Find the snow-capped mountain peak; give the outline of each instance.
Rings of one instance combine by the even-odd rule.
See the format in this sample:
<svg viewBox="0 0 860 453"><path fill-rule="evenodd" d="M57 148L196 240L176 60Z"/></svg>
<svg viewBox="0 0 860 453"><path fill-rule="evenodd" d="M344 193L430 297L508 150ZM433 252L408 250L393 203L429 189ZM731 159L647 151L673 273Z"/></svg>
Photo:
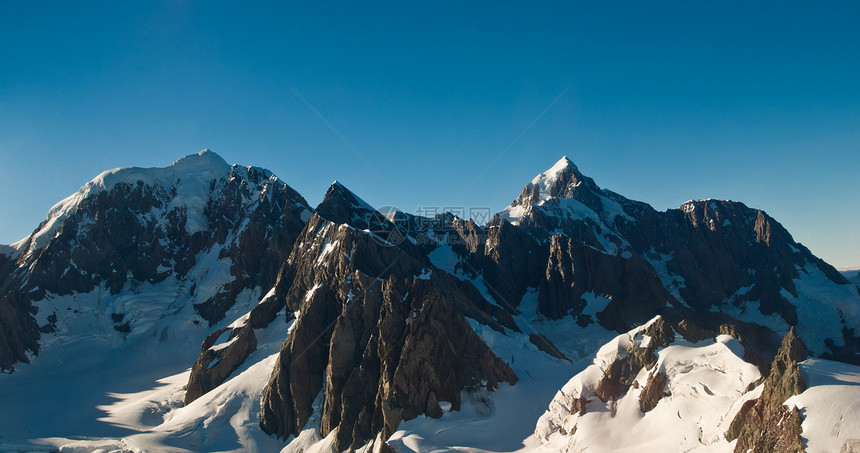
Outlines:
<svg viewBox="0 0 860 453"><path fill-rule="evenodd" d="M109 170L103 172L85 184L75 193L56 204L50 209L45 220L31 237L25 238L11 246L20 251L26 246L29 253L44 247L57 232L64 220L76 211L84 199L112 189L120 184L139 185L158 187L168 191L175 188L176 194L172 199L168 210L178 207L186 207L189 220L186 224L186 230L190 233L204 229L202 215L207 201L209 181L229 176L231 167L222 157L206 148L197 153L186 156L165 167L144 168L140 167L122 167Z"/></svg>
<svg viewBox="0 0 860 453"><path fill-rule="evenodd" d="M160 184L169 185L175 182L187 182L181 186L192 186L194 181L209 180L224 176L230 171L231 166L217 154L206 149L197 153L186 156L165 167L142 168L138 167L123 167L105 171L82 187L76 194L57 204L49 212L49 217L57 211L61 211L67 200L74 199L77 195L81 198L104 190L108 190L121 183L135 184L141 182L148 185Z"/></svg>
<svg viewBox="0 0 860 453"><path fill-rule="evenodd" d="M172 163L169 167L173 167L177 169L182 168L199 168L222 168L230 166L221 156L207 148L202 150L197 153L185 156Z"/></svg>
<svg viewBox="0 0 860 453"><path fill-rule="evenodd" d="M571 159L564 155L560 160L555 163L551 168L537 176L532 180L532 184L538 184L542 182L552 181L553 182L558 179L560 174L568 170L572 170L578 172L578 169Z"/></svg>
<svg viewBox="0 0 860 453"><path fill-rule="evenodd" d="M541 174L544 175L548 175L562 171L569 167L577 168L573 162L569 157L565 155L560 158L550 169Z"/></svg>
<svg viewBox="0 0 860 453"><path fill-rule="evenodd" d="M608 195L589 177L582 174L577 167L568 157L564 156L549 169L538 175L527 184L520 195L512 203L500 213L501 217L515 224L521 223L522 219L531 215L537 206L544 214L561 219L570 217L582 219L591 218L600 223L613 224L616 216L631 220L619 203Z"/></svg>
<svg viewBox="0 0 860 453"><path fill-rule="evenodd" d="M551 168L535 177L530 183L531 189L529 194L525 192L513 203L522 205L537 204L542 204L553 198L569 198L570 191L564 189L579 187L581 184L589 182L593 185L593 181L583 175L572 161L567 156L563 156L560 160L555 163Z"/></svg>
<svg viewBox="0 0 860 453"><path fill-rule="evenodd" d="M372 206L338 181L334 181L327 191L322 201L316 210L319 215L327 220L336 222L347 223L358 228L363 229L368 228L367 224L370 215L377 212Z"/></svg>

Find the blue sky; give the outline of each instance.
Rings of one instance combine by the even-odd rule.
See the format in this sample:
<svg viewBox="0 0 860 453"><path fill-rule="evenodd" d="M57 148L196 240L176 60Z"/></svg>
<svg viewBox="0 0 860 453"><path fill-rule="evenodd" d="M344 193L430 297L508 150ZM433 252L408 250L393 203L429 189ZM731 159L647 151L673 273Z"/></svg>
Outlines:
<svg viewBox="0 0 860 453"><path fill-rule="evenodd" d="M727 198L766 210L812 251L838 267L860 266L860 26L860 2L473 2L271 2L243 8L234 2L141 2L2 2L0 15L0 243L11 243L30 233L51 206L103 170L123 166L164 166L184 155L209 147L230 162L268 167L315 204L333 180L339 180L375 206L393 205L412 213L420 206L489 206L496 212L511 202L530 179L566 154L600 185L664 210L694 198Z"/></svg>

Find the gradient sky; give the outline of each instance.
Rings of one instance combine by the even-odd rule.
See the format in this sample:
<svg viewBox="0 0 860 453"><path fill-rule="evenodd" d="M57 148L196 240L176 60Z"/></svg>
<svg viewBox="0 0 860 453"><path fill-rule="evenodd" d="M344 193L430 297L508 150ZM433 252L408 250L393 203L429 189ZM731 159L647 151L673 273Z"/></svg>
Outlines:
<svg viewBox="0 0 860 453"><path fill-rule="evenodd" d="M600 185L663 210L696 198L726 198L766 210L812 251L839 268L860 266L860 1L818 2L471 2L272 2L244 8L234 1L1 2L0 20L0 243L11 243L31 233L51 206L105 169L123 166L161 166L208 147L232 163L268 167L315 205L335 178L376 206L393 205L412 213L420 206L489 206L496 212L511 202L530 179L566 155Z"/></svg>

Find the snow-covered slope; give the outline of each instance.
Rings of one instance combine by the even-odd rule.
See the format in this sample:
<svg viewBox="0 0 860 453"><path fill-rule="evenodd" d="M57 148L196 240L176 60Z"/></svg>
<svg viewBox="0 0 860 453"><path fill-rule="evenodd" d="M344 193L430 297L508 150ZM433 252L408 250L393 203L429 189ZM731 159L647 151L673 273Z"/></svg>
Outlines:
<svg viewBox="0 0 860 453"><path fill-rule="evenodd" d="M788 399L784 405L798 407L804 416L801 436L805 442L807 453L848 452L860 450L860 367L819 359L809 359L800 363L800 368L808 388L802 393Z"/></svg>
<svg viewBox="0 0 860 453"><path fill-rule="evenodd" d="M550 403L548 412L539 419L534 437L527 443L538 451L642 451L731 451L733 447L725 438L724 434L742 402L756 394L748 391L749 386L761 377L756 367L742 360L744 348L737 340L727 335L692 343L678 337L673 339L672 344L658 349L656 363L635 373L631 386L622 397L604 400L600 390L614 363L648 345L651 339L645 332L649 323L616 338L599 349L592 365L566 383ZM658 383L656 405L645 412L641 406L653 381ZM654 379L662 374L664 380Z"/></svg>
<svg viewBox="0 0 860 453"><path fill-rule="evenodd" d="M143 339L117 347L95 338L63 345L62 349L46 348L42 358L12 374L0 377L0 408L18 408L13 417L6 411L0 438L0 451L62 450L87 451L269 451L280 449L282 443L266 435L259 427L259 398L270 376L278 350L291 325L279 322L255 331L259 345L249 360L225 383L188 406L182 404L189 373L188 366L199 352L199 343L208 329L194 330L174 323L173 330L181 335L170 334L155 344ZM237 310L230 320L248 318Z"/></svg>
<svg viewBox="0 0 860 453"><path fill-rule="evenodd" d="M827 351L827 338L839 341L842 327L855 328L860 325L860 289L854 284L835 285L815 265L807 264L801 268L795 283L796 295L782 289L782 296L796 307L798 315L797 330L812 351L819 354Z"/></svg>
<svg viewBox="0 0 860 453"><path fill-rule="evenodd" d="M743 360L746 348L728 334L690 344L677 333L670 344L656 349L657 361L631 373L630 387L619 397L607 397L608 382L615 380L615 365L646 348L654 340L645 334L650 326L646 324L614 339L597 352L593 364L575 376L562 387L538 422L534 436L526 441L524 451L557 452L601 451L648 452L653 451L730 452L735 450L736 440L729 440L728 429L745 404L760 397L763 387L759 370ZM799 364L806 390L785 400L784 406L800 408L803 419L800 436L807 452L854 451L860 444L860 367L819 359L808 359Z"/></svg>

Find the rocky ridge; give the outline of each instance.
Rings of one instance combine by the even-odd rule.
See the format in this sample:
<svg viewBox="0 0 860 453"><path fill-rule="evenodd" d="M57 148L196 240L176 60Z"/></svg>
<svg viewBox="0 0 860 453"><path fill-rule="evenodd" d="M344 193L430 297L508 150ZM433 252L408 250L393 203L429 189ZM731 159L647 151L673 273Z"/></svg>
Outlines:
<svg viewBox="0 0 860 453"><path fill-rule="evenodd" d="M317 393L324 392L319 432L323 436L333 435L336 450L360 447L380 434L386 439L402 421L421 415L441 417L440 402L449 402L455 411L460 405L460 391L469 386L497 387L502 381L513 385L517 379L510 368L479 339L464 318L464 312L501 331L505 316L493 317L492 308L475 290L462 289L463 283L437 270L425 258L416 257L411 242L396 246L363 229L361 211L349 208L365 206L341 186L330 190L299 238L289 259L295 276L285 300L288 310L297 314L296 325L282 349L262 402L261 425L264 430L284 438L298 434L310 418ZM325 214L346 224L322 218Z"/></svg>
<svg viewBox="0 0 860 453"><path fill-rule="evenodd" d="M725 436L730 440L738 439L735 448L736 453L750 452L759 453L778 451L789 451L800 452L805 451L801 437L801 427L802 415L796 407L788 408L784 404L791 396L800 395L807 387L798 364L809 356L809 352L803 342L793 328L785 337L771 367L771 372L764 381L762 392L758 398L745 402L732 422Z"/></svg>

